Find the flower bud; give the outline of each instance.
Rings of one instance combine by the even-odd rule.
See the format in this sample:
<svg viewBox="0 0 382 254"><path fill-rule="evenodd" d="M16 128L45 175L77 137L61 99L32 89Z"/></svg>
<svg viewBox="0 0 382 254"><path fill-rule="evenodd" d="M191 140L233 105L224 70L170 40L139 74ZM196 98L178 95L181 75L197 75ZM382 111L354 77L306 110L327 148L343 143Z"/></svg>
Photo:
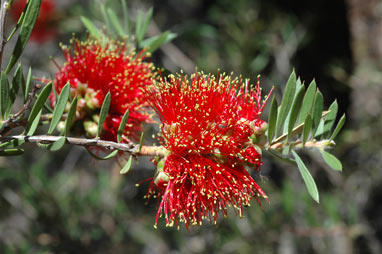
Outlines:
<svg viewBox="0 0 382 254"><path fill-rule="evenodd" d="M160 188L164 188L166 187L169 180L169 178L167 174L163 171L164 165L164 159L162 159L158 161L157 168L157 172L154 177L154 181L155 185L156 185Z"/></svg>
<svg viewBox="0 0 382 254"><path fill-rule="evenodd" d="M268 125L266 121L259 119L257 119L251 122L251 126L253 130L255 135L258 136L259 136L263 135L266 131L268 127Z"/></svg>
<svg viewBox="0 0 382 254"><path fill-rule="evenodd" d="M57 130L60 132L63 132L65 128L65 121L60 121L57 126Z"/></svg>
<svg viewBox="0 0 382 254"><path fill-rule="evenodd" d="M94 137L97 135L98 128L98 124L92 121L84 121L83 125L86 132L89 136Z"/></svg>
<svg viewBox="0 0 382 254"><path fill-rule="evenodd" d="M263 163L261 160L261 156L262 152L260 148L258 146L254 145L255 146L251 146L245 149L244 153L242 153L243 156L248 163L256 165L254 169L258 171Z"/></svg>
<svg viewBox="0 0 382 254"><path fill-rule="evenodd" d="M85 98L86 104L89 109L97 109L101 107L100 101L96 98L96 94L98 94L92 89L88 88L87 93L86 91Z"/></svg>

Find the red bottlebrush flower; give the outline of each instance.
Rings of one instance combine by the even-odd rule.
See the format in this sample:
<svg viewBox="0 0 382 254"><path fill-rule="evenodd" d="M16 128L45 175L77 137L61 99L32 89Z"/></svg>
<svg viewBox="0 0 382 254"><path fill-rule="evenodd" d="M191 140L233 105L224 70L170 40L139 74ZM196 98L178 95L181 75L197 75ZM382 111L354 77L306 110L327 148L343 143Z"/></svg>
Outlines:
<svg viewBox="0 0 382 254"><path fill-rule="evenodd" d="M97 123L97 115L107 93L110 92L111 96L111 102L109 112L103 127L104 130L101 137L105 139L115 141L119 124L125 111L129 109L129 117L123 137L126 142L129 137L137 138L138 133L141 129L142 123L150 121L150 116L144 109L146 102L143 92L146 86L152 84L152 78L155 76L153 63L144 62L144 60L149 54L143 51L137 54L123 43L113 41L109 41L105 46L95 39L90 38L83 42L73 38L72 44L72 48L63 47L63 50L66 62L56 74L56 78L54 82L56 88L59 92L65 84L69 82L72 89L72 93L81 98L79 106L76 110L85 112L82 117L83 121L90 118ZM54 102L54 96L50 97Z"/></svg>
<svg viewBox="0 0 382 254"><path fill-rule="evenodd" d="M162 198L157 215L156 224L159 216L164 213L168 226L184 222L187 228L191 225L201 224L204 219L216 222L219 213L227 215L227 207L232 206L242 215L243 207L248 205L253 196L260 204L258 196L267 198L265 194L251 177L243 166L250 164L257 170L261 164L261 155L250 148L253 146L251 137L254 133L253 125L259 118L266 102L261 105L261 95L259 82L254 90L249 91L249 83L240 79L232 79L231 76L221 75L216 76L197 73L192 75L190 80L183 76L170 76L168 80L164 80L149 92L148 100L159 115L161 122L161 144L169 151L169 155L165 156L163 171L168 177L166 184L156 185L156 176L151 184L147 197L151 197L157 190L158 196Z"/></svg>
<svg viewBox="0 0 382 254"><path fill-rule="evenodd" d="M57 35L57 29L54 25L57 17L55 1L51 0L42 0L39 13L35 25L31 34L30 39L38 43L42 43L48 40L54 39ZM10 12L14 20L18 20L28 0L16 0L12 5Z"/></svg>

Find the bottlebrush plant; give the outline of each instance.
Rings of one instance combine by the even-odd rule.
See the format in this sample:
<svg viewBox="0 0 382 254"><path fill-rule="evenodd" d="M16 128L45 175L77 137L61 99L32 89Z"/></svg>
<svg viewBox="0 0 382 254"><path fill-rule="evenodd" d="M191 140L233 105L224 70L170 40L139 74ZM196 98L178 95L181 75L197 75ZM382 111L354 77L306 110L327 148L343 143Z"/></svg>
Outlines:
<svg viewBox="0 0 382 254"><path fill-rule="evenodd" d="M293 70L286 84L282 99L279 104L271 92L262 96L259 77L255 85L248 80L219 73L215 75L196 72L189 76L182 74L159 75L149 60L150 53L176 36L168 31L158 36L144 39L152 12L138 14L134 34L129 30L127 11L124 5L124 24L120 24L114 11L101 6L109 33L99 28L88 18L80 17L89 34L86 40L73 39L70 47L62 47L65 59L52 80L32 86L32 70L24 77L21 63L11 74L30 36L37 19L41 0L28 1L15 28L10 37L15 36L15 30L20 29L16 43L5 70L1 69L0 96L0 156L16 156L24 153L23 143L30 142L52 151L60 150L65 144L83 146L98 159L109 159L124 153L130 156L120 173L127 173L132 165L132 158L138 156L151 156L157 170L151 181L146 198L158 197L157 225L160 215L164 215L167 226L179 226L183 222L188 229L191 225L201 225L204 220L216 223L219 215L227 216L227 208L232 207L241 217L253 198L261 205L261 200L269 198L250 175L261 170L263 152L296 164L310 194L315 201L319 202L319 194L313 178L297 152L304 149L314 149L321 153L323 160L336 171L343 170L340 161L326 150L335 146L334 139L344 124L344 115L335 126L338 108L335 100L325 112L322 94L313 80L306 88ZM155 111L160 121L159 146L143 146L142 124L155 124L150 117ZM1 27L4 27L5 15L12 6L7 6L10 1L1 7ZM103 157L92 153L88 147L111 152ZM24 103L18 110L15 104L16 96L21 96ZM0 59L7 45L8 38L2 45ZM46 135L35 135L37 128L41 131L46 131ZM267 104L269 115L262 114ZM0 34L4 39L3 28ZM140 137L139 143L133 143Z"/></svg>

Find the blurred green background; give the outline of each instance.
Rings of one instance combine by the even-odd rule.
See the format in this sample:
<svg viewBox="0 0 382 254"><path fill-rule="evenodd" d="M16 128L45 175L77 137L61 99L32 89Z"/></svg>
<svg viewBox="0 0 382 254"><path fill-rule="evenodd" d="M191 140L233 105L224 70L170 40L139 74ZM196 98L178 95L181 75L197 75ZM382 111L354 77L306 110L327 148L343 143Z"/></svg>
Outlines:
<svg viewBox="0 0 382 254"><path fill-rule="evenodd" d="M191 0L139 1L127 1L132 19L139 9L146 11L153 6L154 16L148 30L150 37L168 29L178 34L177 38L154 53L152 59L154 63L172 71L183 70L188 73L194 71L195 66L206 72L216 73L217 69L255 80L259 73L264 91L268 92L274 84L278 98L292 69L308 84L314 77L328 107L336 97L339 103L339 115L346 112L348 121L336 141L337 145L332 152L343 161L343 173L329 170L315 151L306 151L304 158L316 181L321 195L321 204L315 203L310 197L296 167L287 164L265 155L261 176L253 175L270 198L268 203L263 201L263 211L255 204L245 209L245 217L240 219L231 211L227 219L221 218L217 226L206 223L201 227L191 228L188 233L184 227L179 230L164 227L164 222L160 221L158 229L153 228L157 206L156 200L151 200L146 206L143 197L147 190L148 182L136 187L136 183L153 176L154 168L146 157L138 160L128 175L119 175L121 164L118 160L94 161L83 148L65 146L64 150L54 153L27 144L24 157L0 158L0 253L253 253L324 253L345 254L382 253L382 20L382 3L378 0L330 0L314 1L292 0L288 1L276 0L263 1L257 0ZM84 15L96 21L99 15L98 1L55 0L54 18L47 22L59 32L52 38L44 42L29 42L22 60L24 67L33 66L35 76L53 76L57 69L48 59L52 55L60 65L64 62L58 43L68 44L73 32L80 38L86 37L79 16ZM119 1L110 0L110 6L118 9ZM155 133L157 127L147 127L146 133Z"/></svg>

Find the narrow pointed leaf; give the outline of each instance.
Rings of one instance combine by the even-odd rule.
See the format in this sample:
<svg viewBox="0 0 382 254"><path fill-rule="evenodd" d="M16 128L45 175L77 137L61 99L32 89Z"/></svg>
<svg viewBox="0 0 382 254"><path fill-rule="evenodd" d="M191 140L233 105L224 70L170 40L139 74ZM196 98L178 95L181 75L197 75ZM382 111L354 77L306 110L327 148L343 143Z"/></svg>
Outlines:
<svg viewBox="0 0 382 254"><path fill-rule="evenodd" d="M340 161L333 155L327 152L322 149L320 151L325 162L333 169L337 171L342 171L342 165Z"/></svg>
<svg viewBox="0 0 382 254"><path fill-rule="evenodd" d="M66 137L62 137L64 136L61 137L56 141L52 143L47 146L47 149L51 151L57 151L59 150L65 145L66 141Z"/></svg>
<svg viewBox="0 0 382 254"><path fill-rule="evenodd" d="M109 34L114 34L114 30L111 25L111 23L104 4L101 4L100 8L104 21L106 25L106 28Z"/></svg>
<svg viewBox="0 0 382 254"><path fill-rule="evenodd" d="M148 39L143 40L140 44L141 47L143 48L147 47L149 52L153 52L157 49L162 45L169 42L174 39L177 35L174 33L170 33L170 31L166 31L160 35L148 38Z"/></svg>
<svg viewBox="0 0 382 254"><path fill-rule="evenodd" d="M302 140L304 146L306 142L308 140L309 134L311 130L312 126L312 119L310 115L309 113L306 117L304 124Z"/></svg>
<svg viewBox="0 0 382 254"><path fill-rule="evenodd" d="M20 155L24 153L24 150L20 148L11 148L9 149L8 149L0 151L0 156L16 156Z"/></svg>
<svg viewBox="0 0 382 254"><path fill-rule="evenodd" d="M48 135L51 135L57 126L57 125L61 120L61 118L65 110L70 94L70 85L68 82L62 89L55 106L54 105L54 110L52 114L52 118L48 131Z"/></svg>
<svg viewBox="0 0 382 254"><path fill-rule="evenodd" d="M306 90L300 111L298 124L302 123L305 119L308 113L309 114L310 113L313 105L316 89L316 84L314 79L310 84L307 90Z"/></svg>
<svg viewBox="0 0 382 254"><path fill-rule="evenodd" d="M79 98L75 97L72 102L69 109L67 117L65 121L65 125L64 136L67 136L69 133L71 127L73 123L74 117L75 119L77 104L78 99Z"/></svg>
<svg viewBox="0 0 382 254"><path fill-rule="evenodd" d="M33 119L34 120L29 121L28 119L28 125L26 126L27 134L26 136L32 136L35 132L38 126L42 112L42 109L40 109L40 110L37 114Z"/></svg>
<svg viewBox="0 0 382 254"><path fill-rule="evenodd" d="M143 24L143 14L141 10L138 10L136 19L135 30L135 35L137 39L138 45L140 42L139 38L140 36Z"/></svg>
<svg viewBox="0 0 382 254"><path fill-rule="evenodd" d="M4 119L8 110L9 100L10 102L9 91L9 84L7 76L4 72L1 72L1 75L0 80L1 78L0 85L0 110L2 119Z"/></svg>
<svg viewBox="0 0 382 254"><path fill-rule="evenodd" d="M130 156L128 160L122 169L121 168L120 174L126 174L131 169L132 161L132 156Z"/></svg>
<svg viewBox="0 0 382 254"><path fill-rule="evenodd" d="M23 86L24 98L24 104L27 101L29 94L30 87L31 83L32 75L32 71L31 66L28 71L27 78L25 84L25 89Z"/></svg>
<svg viewBox="0 0 382 254"><path fill-rule="evenodd" d="M313 119L312 128L312 132L313 136L314 136L318 127L322 116L323 104L323 97L321 92L317 90L315 97L315 99L312 114L312 121Z"/></svg>
<svg viewBox="0 0 382 254"><path fill-rule="evenodd" d="M122 135L126 127L127 122L129 117L129 110L127 109L124 114L121 120L120 124L118 128L117 137L117 141L119 144L122 140Z"/></svg>
<svg viewBox="0 0 382 254"><path fill-rule="evenodd" d="M8 63L8 65L5 71L7 75L13 67L14 66L21 55L27 43L34 26L35 23L37 19L41 3L41 0L35 0L31 1L28 1L28 5L21 26L20 33L17 40L12 54Z"/></svg>
<svg viewBox="0 0 382 254"><path fill-rule="evenodd" d="M282 100L278 114L275 131L276 135L278 134L288 115L290 109L292 105L294 97L296 90L296 75L294 71L293 71L290 76L287 83Z"/></svg>
<svg viewBox="0 0 382 254"><path fill-rule="evenodd" d="M10 96L11 104L13 104L19 91L21 85L22 88L25 87L25 83L22 70L22 66L20 63L17 67L12 80L12 85L10 93Z"/></svg>
<svg viewBox="0 0 382 254"><path fill-rule="evenodd" d="M307 188L308 191L312 198L318 203L319 203L319 195L317 187L315 182L312 176L307 168L301 159L298 155L293 149L292 152L292 153L296 161L298 168Z"/></svg>
<svg viewBox="0 0 382 254"><path fill-rule="evenodd" d="M290 113L288 125L288 140L289 140L294 126L296 122L301 106L305 90L304 87L300 87L294 99L293 105Z"/></svg>
<svg viewBox="0 0 382 254"><path fill-rule="evenodd" d="M20 139L16 139L0 144L0 149L13 148L18 148L23 144L25 143L25 140L21 138Z"/></svg>
<svg viewBox="0 0 382 254"><path fill-rule="evenodd" d="M87 148L88 153L94 158L98 160L106 160L110 159L114 157L118 154L118 150L115 150L110 153L109 154L105 156L101 156L97 155L91 151L91 150Z"/></svg>
<svg viewBox="0 0 382 254"><path fill-rule="evenodd" d="M142 132L140 138L139 148L138 152L142 152L141 151L144 141L144 132Z"/></svg>
<svg viewBox="0 0 382 254"><path fill-rule="evenodd" d="M331 105L328 110L329 110L329 112L325 118L324 122L323 135L324 137L328 137L334 124L337 115L338 109L338 105L336 99Z"/></svg>
<svg viewBox="0 0 382 254"><path fill-rule="evenodd" d="M20 27L24 19L26 10L28 6L28 5L27 3L24 7L24 8L15 26L12 30L10 34L7 39L7 41L10 41L13 36L15 33ZM10 2L9 3L12 7L12 2Z"/></svg>
<svg viewBox="0 0 382 254"><path fill-rule="evenodd" d="M138 17L136 30L136 34L138 43L139 43L143 40L145 33L146 35L147 28L152 17L153 11L153 10L154 9L150 8L145 17L143 21L143 14L141 13L139 14L138 12Z"/></svg>
<svg viewBox="0 0 382 254"><path fill-rule="evenodd" d="M102 37L102 33L94 24L91 20L83 16L80 17L80 18L83 24L89 32L90 34L94 36L98 39L101 39Z"/></svg>
<svg viewBox="0 0 382 254"><path fill-rule="evenodd" d="M315 133L314 137L319 140L323 134L324 128L324 119L321 119L317 129Z"/></svg>
<svg viewBox="0 0 382 254"><path fill-rule="evenodd" d="M104 122L108 113L110 105L111 99L111 97L110 92L108 92L104 99L100 112L99 120L98 125L97 134L97 138L99 137L102 131Z"/></svg>
<svg viewBox="0 0 382 254"><path fill-rule="evenodd" d="M25 128L26 132L29 133L30 133L29 130L31 128L32 124L39 113L40 116L41 114L42 108L44 105L47 99L48 98L52 88L52 82L51 82L45 86L37 98L31 111L28 118L28 122ZM31 132L34 133L34 130ZM27 134L30 135L32 135L31 134Z"/></svg>
<svg viewBox="0 0 382 254"><path fill-rule="evenodd" d="M274 133L277 119L277 102L275 97L274 95L271 104L271 106L268 119L268 141L270 144L273 138Z"/></svg>
<svg viewBox="0 0 382 254"><path fill-rule="evenodd" d="M119 21L117 16L113 10L109 8L108 7L107 12L108 16L113 27L119 36L122 38L126 37L127 35L124 31Z"/></svg>
<svg viewBox="0 0 382 254"><path fill-rule="evenodd" d="M346 118L345 114L343 114L343 115L339 121L329 140L333 140L336 137L343 126L345 122Z"/></svg>
<svg viewBox="0 0 382 254"><path fill-rule="evenodd" d="M298 91L303 87L303 83L301 81L300 77L298 77L296 83L296 91Z"/></svg>
<svg viewBox="0 0 382 254"><path fill-rule="evenodd" d="M123 13L124 28L127 34L129 34L129 24L128 11L127 4L125 0L121 0L122 9Z"/></svg>

